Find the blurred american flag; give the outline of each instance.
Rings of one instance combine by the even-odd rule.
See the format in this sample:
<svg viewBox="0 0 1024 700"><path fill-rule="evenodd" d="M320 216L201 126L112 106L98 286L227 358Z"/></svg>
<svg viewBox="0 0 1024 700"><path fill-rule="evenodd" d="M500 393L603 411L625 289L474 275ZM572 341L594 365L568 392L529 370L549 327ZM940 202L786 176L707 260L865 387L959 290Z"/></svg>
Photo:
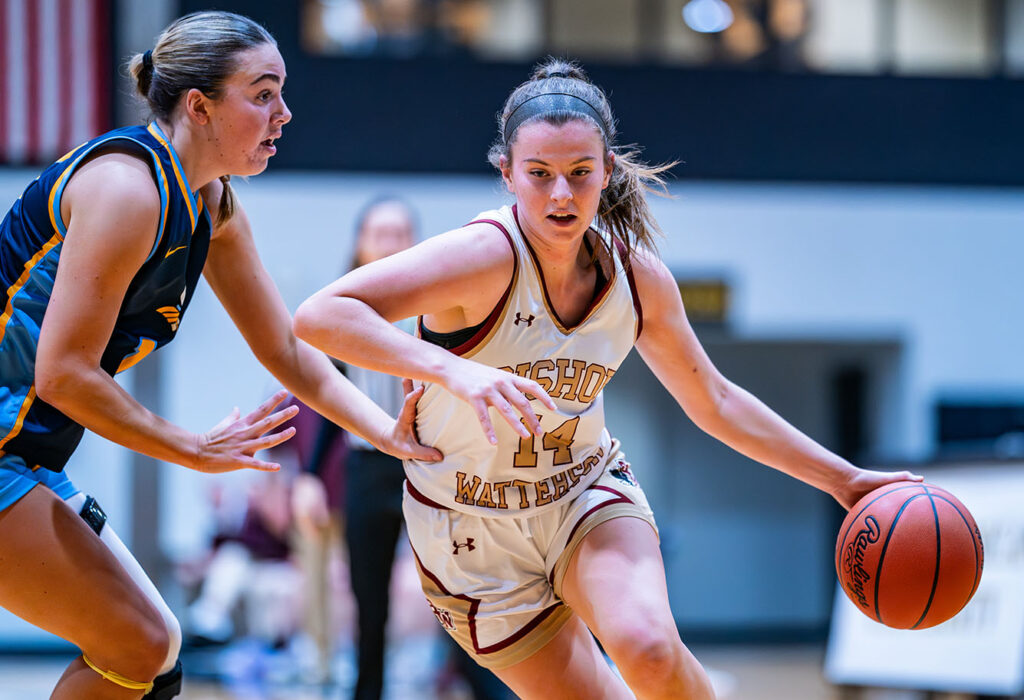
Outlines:
<svg viewBox="0 0 1024 700"><path fill-rule="evenodd" d="M0 163L13 164L47 162L109 128L111 95L111 0L0 0Z"/></svg>

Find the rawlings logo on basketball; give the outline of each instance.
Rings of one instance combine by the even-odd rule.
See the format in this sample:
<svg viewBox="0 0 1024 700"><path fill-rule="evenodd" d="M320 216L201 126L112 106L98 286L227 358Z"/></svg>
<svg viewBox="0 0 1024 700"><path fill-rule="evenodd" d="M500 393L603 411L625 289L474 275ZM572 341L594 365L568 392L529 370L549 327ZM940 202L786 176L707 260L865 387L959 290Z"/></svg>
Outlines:
<svg viewBox="0 0 1024 700"><path fill-rule="evenodd" d="M867 608L868 604L863 586L871 577L863 565L866 551L868 546L877 542L880 536L880 528L875 516L868 516L865 520L866 527L858 532L854 540L847 546L844 557L844 567L850 582L847 587L851 595L855 597L861 606Z"/></svg>
<svg viewBox="0 0 1024 700"><path fill-rule="evenodd" d="M453 633L456 629L453 616L449 611L438 608L428 599L427 600L428 604L439 622L443 628Z"/></svg>

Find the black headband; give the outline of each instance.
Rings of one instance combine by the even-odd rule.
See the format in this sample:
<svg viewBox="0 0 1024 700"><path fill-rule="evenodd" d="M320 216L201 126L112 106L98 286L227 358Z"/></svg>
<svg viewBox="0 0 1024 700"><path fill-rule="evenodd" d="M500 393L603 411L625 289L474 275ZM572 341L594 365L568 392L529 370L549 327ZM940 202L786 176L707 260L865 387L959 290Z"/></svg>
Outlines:
<svg viewBox="0 0 1024 700"><path fill-rule="evenodd" d="M608 130L602 115L589 103L580 97L566 93L556 92L538 95L525 100L512 111L505 123L503 134L504 142L508 143L510 137L521 124L534 116L559 112L570 112L593 118L607 140Z"/></svg>
<svg viewBox="0 0 1024 700"><path fill-rule="evenodd" d="M152 72L153 68L152 55L152 51L148 50L143 53L142 58L142 63L144 70L148 72Z"/></svg>

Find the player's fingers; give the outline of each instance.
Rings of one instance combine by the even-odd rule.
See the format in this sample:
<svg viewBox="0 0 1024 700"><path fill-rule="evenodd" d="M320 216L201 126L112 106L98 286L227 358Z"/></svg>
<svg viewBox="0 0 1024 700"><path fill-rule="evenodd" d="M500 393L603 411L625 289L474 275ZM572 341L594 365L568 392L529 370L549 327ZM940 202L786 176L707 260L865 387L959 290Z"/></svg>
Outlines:
<svg viewBox="0 0 1024 700"><path fill-rule="evenodd" d="M516 376L513 380L513 384L523 393L533 397L539 400L548 408L552 410L556 410L556 406L553 400L547 392L535 381Z"/></svg>
<svg viewBox="0 0 1024 700"><path fill-rule="evenodd" d="M229 414L214 426L209 432L209 434L215 434L225 429L234 422L238 420L240 413L239 409L236 405Z"/></svg>
<svg viewBox="0 0 1024 700"><path fill-rule="evenodd" d="M402 379L403 392L406 396L414 391L413 383L411 379L407 378Z"/></svg>
<svg viewBox="0 0 1024 700"><path fill-rule="evenodd" d="M440 462L443 458L443 454L435 448L422 445L417 442L409 447L409 457L416 460L427 462Z"/></svg>
<svg viewBox="0 0 1024 700"><path fill-rule="evenodd" d="M923 481L924 477L920 475L915 474L909 471L903 471L898 474L900 480L911 481Z"/></svg>
<svg viewBox="0 0 1024 700"><path fill-rule="evenodd" d="M524 437L530 437L531 434L539 436L543 434L543 430L541 426L539 418L530 403L525 396L517 391L511 392L506 398L512 404L514 408L522 417L522 422L516 414L516 422L523 427L524 432L516 430Z"/></svg>
<svg viewBox="0 0 1024 700"><path fill-rule="evenodd" d="M530 430L526 427L511 403L502 396L498 396L491 404L523 439L531 436ZM532 410L526 411L532 415Z"/></svg>
<svg viewBox="0 0 1024 700"><path fill-rule="evenodd" d="M298 407L293 405L281 410L254 423L249 427L248 434L251 436L261 435L281 425L297 415L299 411Z"/></svg>
<svg viewBox="0 0 1024 700"><path fill-rule="evenodd" d="M280 464L253 459L251 459L242 467L260 471L275 472L280 470Z"/></svg>
<svg viewBox="0 0 1024 700"><path fill-rule="evenodd" d="M423 387L420 387L406 392L402 408L397 419L401 423L408 423L410 424L414 422L417 408L417 403L423 392Z"/></svg>
<svg viewBox="0 0 1024 700"><path fill-rule="evenodd" d="M274 409L278 405L288 396L288 392L282 389L276 392L245 417L248 423L254 423L269 415Z"/></svg>
<svg viewBox="0 0 1024 700"><path fill-rule="evenodd" d="M247 446L247 451L252 452L256 452L274 447L281 444L294 436L297 431L293 426L279 432L266 434L251 440Z"/></svg>
<svg viewBox="0 0 1024 700"><path fill-rule="evenodd" d="M486 437L491 444L497 444L497 437L490 419L488 408L488 404L483 401L477 401L471 404L477 416Z"/></svg>

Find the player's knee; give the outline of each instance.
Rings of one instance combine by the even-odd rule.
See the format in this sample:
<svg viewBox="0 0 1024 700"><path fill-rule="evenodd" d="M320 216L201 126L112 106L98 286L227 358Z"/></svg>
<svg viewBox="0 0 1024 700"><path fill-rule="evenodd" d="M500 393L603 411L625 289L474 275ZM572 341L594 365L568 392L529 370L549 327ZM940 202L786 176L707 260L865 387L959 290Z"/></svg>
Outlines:
<svg viewBox="0 0 1024 700"><path fill-rule="evenodd" d="M151 619L147 618L139 621L130 632L114 642L115 646L101 653L89 655L94 660L108 667L102 670L108 670L133 681L150 682L167 668L173 667L174 661L168 666L167 659L171 641L170 633L162 619L157 616Z"/></svg>
<svg viewBox="0 0 1024 700"><path fill-rule="evenodd" d="M674 689L672 697L688 700L714 700L714 694L707 676L700 664L684 646L674 628L666 626L637 626L630 627L617 636L612 654L627 671L632 686L638 684L651 691L648 695L659 698L666 689Z"/></svg>
<svg viewBox="0 0 1024 700"><path fill-rule="evenodd" d="M602 641L608 648L613 657L639 675L656 679L664 679L680 672L684 662L685 650L676 630L670 625L635 618L616 626Z"/></svg>
<svg viewBox="0 0 1024 700"><path fill-rule="evenodd" d="M655 684L671 678L682 671L680 650L675 642L664 635L650 634L643 632L639 632L631 636L624 653L624 658L635 674L641 677L650 679Z"/></svg>

